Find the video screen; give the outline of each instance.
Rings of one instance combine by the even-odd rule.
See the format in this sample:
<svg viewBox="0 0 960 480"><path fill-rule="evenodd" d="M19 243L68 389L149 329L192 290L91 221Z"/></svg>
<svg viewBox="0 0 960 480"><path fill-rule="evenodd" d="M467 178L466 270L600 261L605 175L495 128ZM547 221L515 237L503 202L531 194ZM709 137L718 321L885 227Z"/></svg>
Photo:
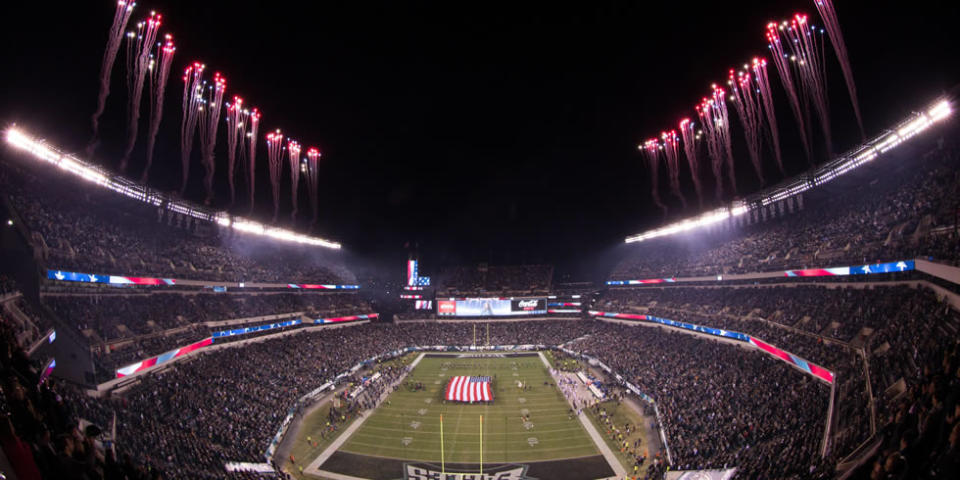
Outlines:
<svg viewBox="0 0 960 480"><path fill-rule="evenodd" d="M530 315L547 314L546 298L466 298L460 299L437 300L437 314L441 316L484 317Z"/></svg>

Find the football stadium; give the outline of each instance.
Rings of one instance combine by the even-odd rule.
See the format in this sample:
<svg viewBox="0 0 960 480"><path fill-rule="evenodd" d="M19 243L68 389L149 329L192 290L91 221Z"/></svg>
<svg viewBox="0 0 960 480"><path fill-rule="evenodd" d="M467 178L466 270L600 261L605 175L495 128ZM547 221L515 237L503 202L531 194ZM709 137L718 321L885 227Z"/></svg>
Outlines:
<svg viewBox="0 0 960 480"><path fill-rule="evenodd" d="M0 426L0 480L507 480L960 479L960 65L949 52L959 12L949 1L912 5L821 0L694 5L665 2L532 3L308 2L95 0L7 5L4 89L0 89Z"/></svg>

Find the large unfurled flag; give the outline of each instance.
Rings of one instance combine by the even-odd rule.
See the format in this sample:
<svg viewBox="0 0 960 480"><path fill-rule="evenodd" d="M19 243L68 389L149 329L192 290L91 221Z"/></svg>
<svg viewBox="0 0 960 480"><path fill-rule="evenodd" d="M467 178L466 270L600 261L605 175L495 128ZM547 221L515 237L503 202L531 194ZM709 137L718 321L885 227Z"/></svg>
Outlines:
<svg viewBox="0 0 960 480"><path fill-rule="evenodd" d="M447 385L445 396L446 400L465 402L488 402L493 400L493 395L491 385L491 377L487 376L453 376Z"/></svg>

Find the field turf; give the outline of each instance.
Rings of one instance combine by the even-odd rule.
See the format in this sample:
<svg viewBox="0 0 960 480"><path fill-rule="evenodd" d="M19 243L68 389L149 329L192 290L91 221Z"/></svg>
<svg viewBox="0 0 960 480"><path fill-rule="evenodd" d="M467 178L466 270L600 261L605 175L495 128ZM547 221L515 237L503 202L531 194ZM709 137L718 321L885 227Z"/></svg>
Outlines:
<svg viewBox="0 0 960 480"><path fill-rule="evenodd" d="M597 455L598 451L579 421L569 414L569 406L553 382L540 357L536 355L494 358L451 355L427 354L399 387L362 425L339 450L343 452L382 457L439 463L441 459L440 415L443 415L443 446L445 462L479 464L481 452L481 414L483 418L483 464L541 461ZM443 393L450 378L457 375L486 375L493 377L494 401L489 404L467 404L443 401ZM421 382L425 390L414 391L407 384ZM531 388L524 390L517 388L518 380ZM528 423L520 417L530 415Z"/></svg>

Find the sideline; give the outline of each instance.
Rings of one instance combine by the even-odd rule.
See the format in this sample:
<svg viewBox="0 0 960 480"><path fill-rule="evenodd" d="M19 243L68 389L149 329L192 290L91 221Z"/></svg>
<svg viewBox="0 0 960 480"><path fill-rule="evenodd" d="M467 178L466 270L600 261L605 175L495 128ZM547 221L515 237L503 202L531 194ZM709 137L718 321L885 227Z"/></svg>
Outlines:
<svg viewBox="0 0 960 480"><path fill-rule="evenodd" d="M355 421L344 431L312 462L308 466L304 471L305 474L338 480L364 480L357 477L349 476L320 470L320 466L328 460L352 435L372 414L374 410L370 410ZM423 352L412 362L407 372L399 378L388 388L383 393L377 403L379 405L392 391L393 386L401 384L406 377L427 353Z"/></svg>
<svg viewBox="0 0 960 480"><path fill-rule="evenodd" d="M621 463L612 452L602 437L587 417L582 412L578 415L578 419L601 453L616 475L612 477L608 477L604 480L614 480L624 478L627 474ZM542 352L537 352L551 376L556 383L557 379L550 370L549 363ZM569 403L569 398L565 400ZM572 404L569 405L573 408Z"/></svg>
<svg viewBox="0 0 960 480"><path fill-rule="evenodd" d="M290 454L302 428L303 421L326 404L331 401L333 397L347 388L345 385L324 395L318 399L306 409L298 414L291 423L292 427L287 430L274 455L274 459L288 459ZM279 470L283 471L283 464ZM284 460L284 464L288 463Z"/></svg>

